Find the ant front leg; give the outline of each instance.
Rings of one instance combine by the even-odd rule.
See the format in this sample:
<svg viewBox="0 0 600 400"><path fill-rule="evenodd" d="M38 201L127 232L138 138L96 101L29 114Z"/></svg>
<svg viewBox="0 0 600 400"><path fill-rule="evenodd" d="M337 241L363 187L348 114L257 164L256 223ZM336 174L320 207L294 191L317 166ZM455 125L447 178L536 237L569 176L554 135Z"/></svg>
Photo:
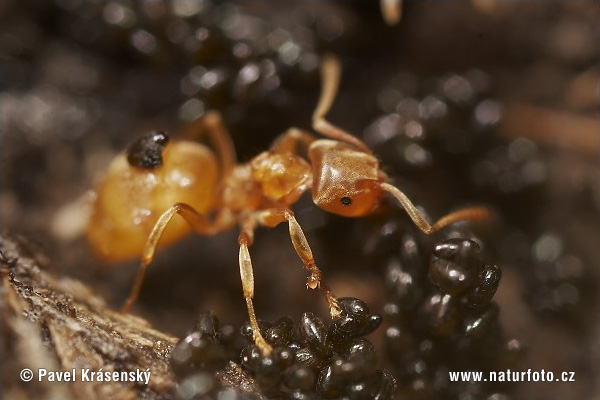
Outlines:
<svg viewBox="0 0 600 400"><path fill-rule="evenodd" d="M444 227L456 222L471 220L472 221L483 221L491 219L493 215L491 211L486 207L478 206L466 208L447 214L434 223L433 225L428 222L423 215L403 192L391 184L386 183L382 183L381 188L394 196L400 203L417 227L425 233L429 234L437 231Z"/></svg>
<svg viewBox="0 0 600 400"><path fill-rule="evenodd" d="M219 214L214 222L209 220L203 215L199 213L192 207L184 203L176 203L160 216L154 226L146 242L137 276L130 292L129 296L120 311L126 314L138 298L142 283L148 266L153 261L154 255L160 240L166 228L173 216L177 214L184 218L191 226L198 233L210 234L231 225L230 216L224 212Z"/></svg>
<svg viewBox="0 0 600 400"><path fill-rule="evenodd" d="M322 280L322 272L315 264L313 255L305 236L292 211L286 208L274 208L258 212L258 220L260 224L264 226L273 227L282 222L288 221L290 237L293 245L304 266L310 273L310 275L307 280L307 287L314 290L318 287L321 291L327 300L331 316L334 319L338 318L341 312L341 309L334 293Z"/></svg>
<svg viewBox="0 0 600 400"><path fill-rule="evenodd" d="M254 279L252 263L248 248L253 243L253 234L255 226L255 220L253 219L246 219L242 225L242 231L238 237L239 249L239 265L244 297L246 302L249 318L255 344L257 345L263 356L270 354L273 349L262 336L257 320L252 300L254 296Z"/></svg>

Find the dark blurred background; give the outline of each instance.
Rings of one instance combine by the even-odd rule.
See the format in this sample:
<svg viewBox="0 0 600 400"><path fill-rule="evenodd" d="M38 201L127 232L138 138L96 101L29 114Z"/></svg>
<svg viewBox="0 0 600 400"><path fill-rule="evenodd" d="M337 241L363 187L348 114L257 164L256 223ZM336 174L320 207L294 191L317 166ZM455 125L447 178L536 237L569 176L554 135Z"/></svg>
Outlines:
<svg viewBox="0 0 600 400"><path fill-rule="evenodd" d="M110 159L141 134L157 128L176 133L209 109L222 112L242 163L267 148L277 135L292 126L308 129L320 86L318 68L321 54L334 53L343 63L341 90L328 119L364 139L375 151L392 180L434 218L463 205L483 203L495 208L499 219L483 233L488 261L500 265L504 274L496 299L500 306L500 323L508 335L520 338L528 347L517 368L576 372L576 382L520 383L505 389L517 398L588 398L598 394L598 263L599 235L598 112L599 3L580 1L526 2L475 1L467 2L405 2L399 26L385 26L377 2L330 2L70 1L65 0L30 2L0 1L0 104L1 170L0 215L3 231L25 236L48 254L47 269L88 282L116 308L123 302L135 275L137 260L111 267L94 258L83 237L86 193L99 182ZM237 231L210 237L192 236L160 252L151 266L135 310L160 329L179 336L189 330L198 311L211 309L225 322L240 326L246 318L237 265ZM328 281L338 295L361 297L380 313L386 301L384 274L387 255L379 251L381 238L409 220L390 202L375 216L358 220L341 219L318 210L305 195L294 209ZM306 309L327 316L320 295L305 290L305 274L283 226L272 230L260 229L251 251L256 275L256 306L259 317L273 319L286 315L296 318ZM381 328L372 338L381 345Z"/></svg>

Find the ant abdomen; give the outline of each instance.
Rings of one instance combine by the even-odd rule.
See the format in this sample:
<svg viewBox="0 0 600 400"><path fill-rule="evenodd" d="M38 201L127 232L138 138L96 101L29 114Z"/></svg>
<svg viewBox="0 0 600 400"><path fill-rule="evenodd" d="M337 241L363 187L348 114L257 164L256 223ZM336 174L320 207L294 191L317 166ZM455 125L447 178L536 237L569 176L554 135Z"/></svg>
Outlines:
<svg viewBox="0 0 600 400"><path fill-rule="evenodd" d="M162 150L161 165L154 168L132 165L130 154L121 154L113 160L103 181L97 189L94 208L87 230L87 236L93 248L102 258L112 261L120 261L136 258L142 254L149 235L159 216L167 209L177 203L189 204L202 214L209 212L215 205L216 188L219 171L216 158L212 151L203 145L187 141L172 141ZM161 245L172 243L190 232L189 225L182 219L175 219L165 230L161 240Z"/></svg>

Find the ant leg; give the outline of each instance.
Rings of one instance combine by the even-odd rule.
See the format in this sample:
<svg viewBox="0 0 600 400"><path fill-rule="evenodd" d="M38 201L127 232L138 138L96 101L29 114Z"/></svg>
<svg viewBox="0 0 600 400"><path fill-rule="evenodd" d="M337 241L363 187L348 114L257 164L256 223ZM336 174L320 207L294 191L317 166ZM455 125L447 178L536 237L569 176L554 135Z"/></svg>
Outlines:
<svg viewBox="0 0 600 400"><path fill-rule="evenodd" d="M402 14L402 0L380 0L380 6L383 18L388 26L392 26L397 24L401 20Z"/></svg>
<svg viewBox="0 0 600 400"><path fill-rule="evenodd" d="M152 261L160 239L164 231L174 215L178 214L184 218L192 227L196 232L208 234L213 233L220 228L230 224L225 215L219 215L213 223L204 216L200 214L192 207L184 203L176 203L160 216L154 226L146 242L137 276L127 299L120 311L124 313L128 312L138 297L145 274L148 266Z"/></svg>
<svg viewBox="0 0 600 400"><path fill-rule="evenodd" d="M239 265L244 297L246 302L250 323L252 329L254 341L264 356L272 353L272 348L263 337L260 331L255 312L252 300L254 296L254 280L252 263L248 248L253 243L253 234L255 222L253 218L252 221L247 221L242 227L242 231L239 235L238 239L239 249Z"/></svg>
<svg viewBox="0 0 600 400"><path fill-rule="evenodd" d="M340 63L335 57L326 55L323 59L321 69L322 88L318 103L312 117L313 121L313 129L326 136L334 139L348 143L365 152L371 154L372 152L366 144L356 137L344 130L332 124L324 118L330 109L337 93L340 79L341 71Z"/></svg>
<svg viewBox="0 0 600 400"><path fill-rule="evenodd" d="M316 137L312 134L306 131L292 127L287 130L276 139L272 146L272 151L276 153L282 153L289 152L297 154L298 150L298 145L301 144L307 150L310 144L316 140Z"/></svg>
<svg viewBox="0 0 600 400"><path fill-rule="evenodd" d="M417 227L425 233L429 234L435 232L444 227L456 222L469 220L476 221L487 220L491 218L493 214L488 208L479 206L462 209L446 215L441 218L432 225L424 217L404 193L394 186L387 183L382 183L380 188L390 193L399 201Z"/></svg>
<svg viewBox="0 0 600 400"><path fill-rule="evenodd" d="M330 310L331 317L334 319L340 316L341 310L338 302L332 290L323 282L321 270L316 266L312 252L304 234L292 211L286 208L274 208L259 212L257 218L260 224L269 227L273 227L284 221L288 222L290 237L293 245L304 266L310 273L310 275L307 280L307 287L314 290L319 287L326 299Z"/></svg>
<svg viewBox="0 0 600 400"><path fill-rule="evenodd" d="M209 111L203 116L195 120L185 128L182 133L182 137L197 138L203 134L207 133L219 157L221 165L222 176L228 176L231 171L234 167L236 163L236 152L230 135L223 121L221 114L216 111Z"/></svg>

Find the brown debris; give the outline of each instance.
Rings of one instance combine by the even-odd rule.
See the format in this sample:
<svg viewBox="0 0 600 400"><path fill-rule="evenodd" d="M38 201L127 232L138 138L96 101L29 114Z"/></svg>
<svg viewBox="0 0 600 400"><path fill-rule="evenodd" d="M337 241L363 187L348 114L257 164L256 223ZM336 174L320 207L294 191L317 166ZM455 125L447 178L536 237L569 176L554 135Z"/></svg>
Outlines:
<svg viewBox="0 0 600 400"><path fill-rule="evenodd" d="M600 147L598 139L598 120L593 118L579 115L574 113L551 109L519 103L508 103L506 107L505 116L500 133L507 137L527 137L538 143L552 145L593 155L598 154Z"/></svg>

